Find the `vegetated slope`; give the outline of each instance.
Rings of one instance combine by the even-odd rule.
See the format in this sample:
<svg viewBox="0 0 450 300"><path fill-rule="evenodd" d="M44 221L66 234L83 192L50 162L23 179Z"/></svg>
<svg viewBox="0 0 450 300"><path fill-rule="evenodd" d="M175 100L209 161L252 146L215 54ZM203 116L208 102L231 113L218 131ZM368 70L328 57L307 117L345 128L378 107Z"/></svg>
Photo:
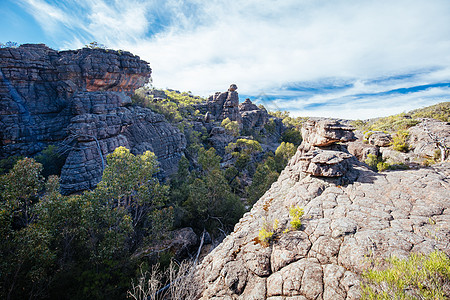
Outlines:
<svg viewBox="0 0 450 300"><path fill-rule="evenodd" d="M432 106L397 115L364 121L355 121L351 123L359 130L356 131L358 140L349 145L349 151L359 159L367 163L371 168L375 170L415 168L418 167L444 161L450 156L450 124L448 121L450 117L450 102L444 102Z"/></svg>
<svg viewBox="0 0 450 300"><path fill-rule="evenodd" d="M198 276L203 286L201 299L360 299L361 273L367 268L371 268L374 261L394 255L403 258L412 252L429 253L437 249L450 255L450 185L449 181L450 167L448 162L428 168L380 173L373 172L346 151L346 146L334 143L354 140L350 128L328 121L317 121L311 120L302 128L303 142L277 181L239 222L232 233L212 252L207 256L199 267ZM299 228L291 208L303 208L304 214Z"/></svg>
<svg viewBox="0 0 450 300"><path fill-rule="evenodd" d="M234 193L248 205L253 204L276 179L290 157L295 153L295 148L301 143L301 136L293 118L289 118L291 122L287 123L282 119L267 112L263 106L256 106L249 98L240 103L236 85L232 84L228 91L215 93L207 99L203 99L190 93L171 90L160 90L145 88L139 89L132 98L134 104L150 108L154 111L163 114L170 122L184 133L187 143L184 153L188 163L189 176L185 175L173 177L172 193L178 197L178 202L183 203L187 200L187 193L173 189L183 185L188 181L190 187L196 177L195 172L205 173L199 160L200 149L210 150L214 147L215 154L219 155L221 169L227 181Z"/></svg>
<svg viewBox="0 0 450 300"><path fill-rule="evenodd" d="M352 125L358 129L364 131L370 130L375 131L391 131L404 130L417 124L420 123L422 118L426 118L433 119L444 122L450 122L450 102L443 102L431 106L410 111L410 112L385 117L366 120L357 120L352 122Z"/></svg>

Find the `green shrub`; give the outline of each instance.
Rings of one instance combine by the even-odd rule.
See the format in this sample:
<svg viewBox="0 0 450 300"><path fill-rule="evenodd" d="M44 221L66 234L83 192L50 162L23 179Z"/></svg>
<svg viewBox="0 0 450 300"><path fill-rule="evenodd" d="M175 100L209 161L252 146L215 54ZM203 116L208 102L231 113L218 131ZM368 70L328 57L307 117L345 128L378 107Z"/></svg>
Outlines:
<svg viewBox="0 0 450 300"><path fill-rule="evenodd" d="M4 159L1 159L0 162L0 175L6 174L9 170L11 170L16 163L25 157L21 156L13 155L15 156L10 156Z"/></svg>
<svg viewBox="0 0 450 300"><path fill-rule="evenodd" d="M368 154L368 155L365 161L364 161L372 170L377 171L377 165L380 161L378 157L377 156L372 154Z"/></svg>
<svg viewBox="0 0 450 300"><path fill-rule="evenodd" d="M424 108L411 111L411 116L414 118L431 118L445 122L450 122L450 102L444 102L435 105Z"/></svg>
<svg viewBox="0 0 450 300"><path fill-rule="evenodd" d="M362 285L362 299L425 299L449 299L450 295L449 284L450 286L450 260L444 252L436 251L428 255L412 253L409 258L405 259L392 258L387 260L389 267L383 270L368 270L363 273L364 282Z"/></svg>
<svg viewBox="0 0 450 300"><path fill-rule="evenodd" d="M43 170L42 175L47 178L51 175L60 175L63 166L65 162L65 157L58 152L58 148L54 145L49 145L39 153L39 154L35 156L35 160L43 165Z"/></svg>
<svg viewBox="0 0 450 300"><path fill-rule="evenodd" d="M377 163L376 168L378 171L379 172L385 171L386 170L390 168L390 165L387 163L383 161L381 161Z"/></svg>
<svg viewBox="0 0 450 300"><path fill-rule="evenodd" d="M270 119L269 122L264 125L265 130L270 134L271 134L275 133L276 125L275 121L273 120L275 119Z"/></svg>
<svg viewBox="0 0 450 300"><path fill-rule="evenodd" d="M403 152L407 152L409 149L407 142L407 138L409 134L408 131L404 130L399 130L393 135L392 140L393 140L392 144L392 148L397 151Z"/></svg>
<svg viewBox="0 0 450 300"><path fill-rule="evenodd" d="M275 160L271 157L267 157L265 161L258 164L256 170L252 179L252 184L248 188L248 204L253 205L257 200L263 196L265 192L269 189L273 182L277 180L280 174L276 170L276 165Z"/></svg>
<svg viewBox="0 0 450 300"><path fill-rule="evenodd" d="M391 116L377 119L371 124L369 129L375 131L389 131L389 132L401 130L405 130L420 123L420 121L412 118L408 114L403 113Z"/></svg>
<svg viewBox="0 0 450 300"><path fill-rule="evenodd" d="M236 137L239 136L239 125L237 121L231 121L228 117L221 122L221 126L224 127L228 134L230 134Z"/></svg>
<svg viewBox="0 0 450 300"><path fill-rule="evenodd" d="M298 148L294 146L294 144L287 142L282 142L278 148L276 149L275 153L276 171L280 173L284 169L291 158L295 153L297 149Z"/></svg>
<svg viewBox="0 0 450 300"><path fill-rule="evenodd" d="M289 211L289 216L290 214L291 219L290 223L293 229L297 230L300 229L301 225L302 225L301 220L301 218L304 214L304 210L298 206L294 207L291 207Z"/></svg>
<svg viewBox="0 0 450 300"><path fill-rule="evenodd" d="M274 234L274 230L275 231L278 229L279 223L278 219L275 219L271 227L269 223L270 222L264 221L264 222L262 227L259 232L258 237L259 241L262 243L267 245L268 243L272 238Z"/></svg>
<svg viewBox="0 0 450 300"><path fill-rule="evenodd" d="M350 124L358 130L363 131L368 130L369 126L367 121L358 120L354 120L356 121L352 121Z"/></svg>
<svg viewBox="0 0 450 300"><path fill-rule="evenodd" d="M302 141L302 137L300 131L294 128L290 128L286 130L285 130L283 134L282 135L282 142L291 143L296 147L300 145Z"/></svg>

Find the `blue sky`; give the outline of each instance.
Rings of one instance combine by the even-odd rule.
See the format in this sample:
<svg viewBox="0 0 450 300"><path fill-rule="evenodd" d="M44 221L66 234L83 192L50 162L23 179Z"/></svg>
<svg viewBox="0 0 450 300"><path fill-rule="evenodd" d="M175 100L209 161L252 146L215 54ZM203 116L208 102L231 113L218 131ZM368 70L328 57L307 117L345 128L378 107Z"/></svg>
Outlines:
<svg viewBox="0 0 450 300"><path fill-rule="evenodd" d="M246 0L235 2L220 0L169 0L165 1L117 0L0 0L0 42L15 41L19 43L44 43L55 49L79 48L93 41L105 44L108 48L129 50L149 62L153 70L153 86L160 88L172 88L204 96L226 90L230 83L237 83L242 101L246 96L272 109L290 110L293 116L317 116L359 119L389 115L450 100L450 0L344 0Z"/></svg>

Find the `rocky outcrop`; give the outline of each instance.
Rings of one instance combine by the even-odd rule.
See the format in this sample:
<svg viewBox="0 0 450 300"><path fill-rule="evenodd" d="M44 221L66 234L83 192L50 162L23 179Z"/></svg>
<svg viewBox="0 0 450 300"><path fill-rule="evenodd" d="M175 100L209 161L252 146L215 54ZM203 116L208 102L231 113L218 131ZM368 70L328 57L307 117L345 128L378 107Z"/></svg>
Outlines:
<svg viewBox="0 0 450 300"><path fill-rule="evenodd" d="M338 142L345 142L354 141L356 138L353 132L354 128L350 126L343 125L338 122L334 120L324 119L310 119L303 124L302 129L302 133L304 145L310 145L316 147L324 147L332 145Z"/></svg>
<svg viewBox="0 0 450 300"><path fill-rule="evenodd" d="M230 143L235 141L236 137L227 133L225 129L225 128L218 126L217 127L213 127L210 132L210 134L208 140L210 144L216 151L219 155L223 157L226 153L225 149L228 145Z"/></svg>
<svg viewBox="0 0 450 300"><path fill-rule="evenodd" d="M228 118L232 121L236 121L241 122L241 117L239 113L239 97L237 91L236 93L237 87L235 84L231 84L229 90L223 93L218 92L208 98L207 108L216 121L221 121Z"/></svg>
<svg viewBox="0 0 450 300"><path fill-rule="evenodd" d="M438 248L450 255L450 203L449 164L438 165L434 168L374 173L347 153L344 145L337 145L329 142L353 140L351 128L334 124L310 122L303 133L304 142L277 181L239 222L232 233L206 257L198 268L198 277L203 286L200 299L360 299L360 274L367 268L372 267L371 261L387 258L393 255L403 258L412 252L428 253ZM295 230L290 223L289 208L297 206L304 208L301 228ZM273 237L266 242L259 240L259 232L263 228L273 231ZM307 172L312 164L327 165L322 173ZM341 165L339 172L325 172L331 165ZM352 173L353 181L342 184L342 178ZM305 171L303 164L308 158L309 164ZM279 224L273 230L273 224Z"/></svg>
<svg viewBox="0 0 450 300"><path fill-rule="evenodd" d="M365 140L367 140L368 144L380 147L386 147L390 146L392 142L392 138L390 134L380 131L369 131L365 136Z"/></svg>
<svg viewBox="0 0 450 300"><path fill-rule="evenodd" d="M359 139L353 142L349 143L348 142L347 148L349 152L353 155L359 160L363 162L369 157L369 154L374 155L376 158L380 153L380 148L377 146L367 144L362 141L362 140Z"/></svg>
<svg viewBox="0 0 450 300"><path fill-rule="evenodd" d="M99 49L85 49L58 52L43 45L26 44L16 48L0 49L0 132L0 159L12 155L33 156L50 144L58 144L67 157L61 176L61 187L64 194L92 188L100 181L105 162L105 156L119 146L126 146L135 154L148 150L155 152L165 173L169 174L175 170L185 143L184 137L178 129L165 122L163 117L147 109L129 106L131 101L129 96L139 87L145 84L150 78L151 70L146 62L128 52Z"/></svg>
<svg viewBox="0 0 450 300"><path fill-rule="evenodd" d="M265 127L263 126L269 122L269 115L265 108L260 108L251 102L251 101L248 97L243 103L239 104L239 112L241 116L243 129L251 130L250 129L261 131Z"/></svg>
<svg viewBox="0 0 450 300"><path fill-rule="evenodd" d="M355 164L355 157L348 153L345 147L341 145L336 145L337 142L347 142L354 141L356 138L353 132L354 128L342 125L336 121L330 120L320 120L310 119L303 124L302 129L303 143L299 146L295 155L291 160L289 164L296 171L292 176L310 175L324 177L342 177L346 180L354 180L356 175L351 169L351 164Z"/></svg>
<svg viewBox="0 0 450 300"><path fill-rule="evenodd" d="M379 131L369 131L364 134L364 137L360 136L357 140L349 144L348 148L349 152L357 157L361 161L365 161L369 154L380 156L385 161L390 164L403 164L416 167L430 159L438 161L449 159L450 155L450 123L431 119L420 119L420 123L407 129L405 144L407 148L404 153L394 150L391 146L393 143L393 137L387 133ZM442 159L437 159L439 155Z"/></svg>
<svg viewBox="0 0 450 300"><path fill-rule="evenodd" d="M450 150L450 123L439 121L432 119L423 119L421 123L409 129L408 144L410 149L414 154L423 158L429 158L435 156L436 149L442 152ZM447 152L447 157L450 156Z"/></svg>

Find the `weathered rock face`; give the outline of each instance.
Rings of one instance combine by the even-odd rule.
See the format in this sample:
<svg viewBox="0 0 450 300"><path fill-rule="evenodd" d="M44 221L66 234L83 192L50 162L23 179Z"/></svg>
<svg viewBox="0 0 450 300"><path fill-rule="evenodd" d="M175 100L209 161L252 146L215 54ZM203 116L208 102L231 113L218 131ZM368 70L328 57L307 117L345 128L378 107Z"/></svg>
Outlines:
<svg viewBox="0 0 450 300"><path fill-rule="evenodd" d="M301 146L277 181L241 220L230 235L206 257L198 268L198 277L203 285L201 299L360 299L360 272L372 265L367 257L378 259L388 258L392 255L403 258L411 252L428 253L438 248L450 255L450 204L449 163L430 168L404 171L392 171L381 174L373 172L346 153L344 145L329 145L327 139L338 140L351 140L351 127L346 130L336 124L332 126L316 123L317 129L310 124L309 129L313 137L304 134L303 138L309 142ZM310 164L337 163L347 162L348 170L340 177L317 176L305 173L301 158L311 154ZM289 207L302 206L305 212L300 230L294 230L290 224ZM279 224L272 239L266 244L258 240L259 230L267 224L270 229L276 219ZM341 185L340 178L348 176L348 172L356 174L353 183ZM339 132L318 134L322 128L332 128ZM325 144L334 149L319 148L321 152L311 144Z"/></svg>
<svg viewBox="0 0 450 300"><path fill-rule="evenodd" d="M146 62L128 52L97 49L85 49L58 52L43 45L33 45L29 44L14 48L0 49L0 96L0 159L12 155L22 155L31 156L39 152L49 144L57 144L66 150L67 158L61 174L61 192L70 193L92 188L100 181L106 155L119 146L125 146L135 154L148 150L155 152L160 162L163 171L170 173L175 170L185 144L184 136L175 128L166 122L163 117L143 108L127 106L131 103L130 96L134 90L147 82L152 71Z"/></svg>
<svg viewBox="0 0 450 300"><path fill-rule="evenodd" d="M343 125L334 120L327 120L329 119L319 120L311 119L304 123L302 127L302 131L303 141L308 144L312 146L319 147L323 147L331 145L337 142L345 142L354 141L356 138L353 132L354 128L349 126Z"/></svg>
<svg viewBox="0 0 450 300"><path fill-rule="evenodd" d="M292 175L299 178L303 175L307 174L315 176L326 177L343 177L347 181L351 181L355 179L357 175L351 170L351 164L355 164L355 158L347 150L345 146L334 144L337 142L347 142L355 140L355 136L353 133L354 128L342 125L333 120L320 120L310 119L303 125L302 130L303 142L298 148L296 153L289 164L296 172Z"/></svg>
<svg viewBox="0 0 450 300"><path fill-rule="evenodd" d="M261 130L264 126L264 125L268 123L269 119L269 115L265 109L259 107L252 103L250 99L247 98L243 103L239 104L239 111L241 116L242 122L242 127L245 129L252 129Z"/></svg>
<svg viewBox="0 0 450 300"><path fill-rule="evenodd" d="M378 156L380 152L380 148L376 146L372 145L365 144L363 141L358 139L356 141L348 143L347 148L349 152L350 153L359 159L357 160L364 161L368 158L369 154L373 154L376 158Z"/></svg>
<svg viewBox="0 0 450 300"><path fill-rule="evenodd" d="M404 153L395 150L390 147L393 141L392 135L379 131L369 131L362 137L360 135L356 141L349 143L348 148L349 152L357 157L361 161L367 159L369 153L376 156L381 155L382 159L391 164L398 164L400 163L416 167L427 159L432 159L436 157L437 152L445 153L444 158L448 160L450 156L449 150L450 146L450 123L431 119L422 119L420 123L408 129L408 136L406 142L408 146L408 151Z"/></svg>
<svg viewBox="0 0 450 300"><path fill-rule="evenodd" d="M227 91L222 93L218 92L208 98L207 108L216 121L221 121L228 118L232 121L238 121L240 124L241 118L239 111L239 97L237 91L237 86L233 83Z"/></svg>
<svg viewBox="0 0 450 300"><path fill-rule="evenodd" d="M415 126L410 128L409 131L408 143L410 148L413 152L415 154L422 157L433 157L436 150L440 149L442 151L444 150L439 148L439 144L444 145L446 149L450 149L450 123L438 121L433 119L424 119L422 122Z"/></svg>
<svg viewBox="0 0 450 300"><path fill-rule="evenodd" d="M390 134L379 131L371 131L366 134L367 138L366 139L370 145L372 145L380 147L385 147L389 146L392 142L392 138Z"/></svg>
<svg viewBox="0 0 450 300"><path fill-rule="evenodd" d="M235 139L235 137L226 133L225 129L222 127L213 127L210 132L210 136L209 136L208 140L211 145L216 151L219 155L224 156L225 154L225 149L229 143L233 142Z"/></svg>

